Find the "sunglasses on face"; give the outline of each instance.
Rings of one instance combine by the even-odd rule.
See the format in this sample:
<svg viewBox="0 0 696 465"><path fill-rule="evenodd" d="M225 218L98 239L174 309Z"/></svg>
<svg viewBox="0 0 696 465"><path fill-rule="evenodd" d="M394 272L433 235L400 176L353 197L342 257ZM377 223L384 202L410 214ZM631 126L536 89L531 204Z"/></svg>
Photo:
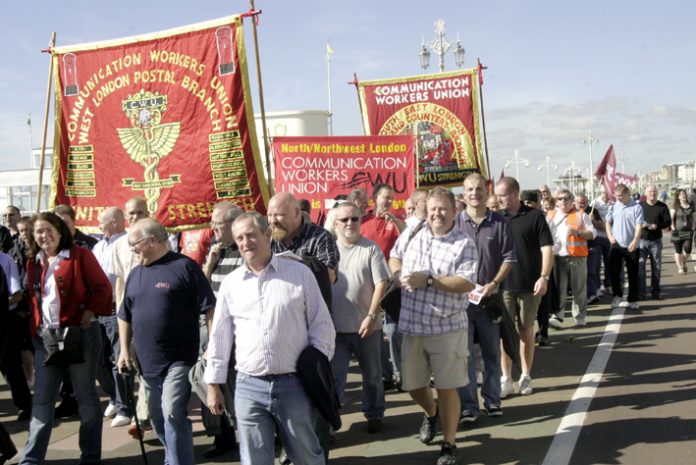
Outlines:
<svg viewBox="0 0 696 465"><path fill-rule="evenodd" d="M345 224L346 224L350 221L351 221L355 223L359 222L360 218L356 216L353 217L339 218L337 220Z"/></svg>

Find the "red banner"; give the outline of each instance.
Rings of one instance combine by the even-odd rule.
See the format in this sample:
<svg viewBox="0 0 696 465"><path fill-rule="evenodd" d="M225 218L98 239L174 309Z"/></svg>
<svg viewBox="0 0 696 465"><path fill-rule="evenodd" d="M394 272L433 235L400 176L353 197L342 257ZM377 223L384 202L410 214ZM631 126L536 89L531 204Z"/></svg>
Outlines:
<svg viewBox="0 0 696 465"><path fill-rule="evenodd" d="M323 211L332 207L336 196L349 194L353 189L366 188L368 195L372 195L374 186L385 182L394 188L394 198L393 208L399 212L404 208L404 202L411 194L414 188L415 167L414 140L412 136L347 136L343 137L275 137L273 143L275 162L275 191L292 193L296 198L309 200L312 206L312 218L315 222L321 215Z"/></svg>
<svg viewBox="0 0 696 465"><path fill-rule="evenodd" d="M56 76L56 119L51 204L71 204L77 212L77 224L88 231L96 230L98 213L105 208L114 205L121 207L133 196L144 197L151 214L170 230L181 230L198 227L209 222L213 204L220 199L231 200L246 209L264 212L268 193L258 153L246 65L246 56L241 18L234 16L164 32L105 42L56 48L52 51Z"/></svg>
<svg viewBox="0 0 696 465"><path fill-rule="evenodd" d="M616 179L616 157L612 143L609 147L605 155L596 169L594 175L601 178L600 180L610 200L615 200L615 188L617 184Z"/></svg>
<svg viewBox="0 0 696 465"><path fill-rule="evenodd" d="M422 187L460 185L467 174L476 171L487 177L485 162L481 147L479 105L479 81L477 68L446 73L376 81L364 81L358 83L364 126L367 134L384 135L410 134L417 136L416 149L418 160L418 185Z"/></svg>

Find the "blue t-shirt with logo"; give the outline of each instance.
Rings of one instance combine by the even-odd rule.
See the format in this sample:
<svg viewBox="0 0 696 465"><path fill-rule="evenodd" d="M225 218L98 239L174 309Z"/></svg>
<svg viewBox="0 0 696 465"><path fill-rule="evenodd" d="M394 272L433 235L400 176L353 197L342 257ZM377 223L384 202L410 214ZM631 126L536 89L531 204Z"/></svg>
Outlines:
<svg viewBox="0 0 696 465"><path fill-rule="evenodd" d="M215 299L213 292L199 265L191 259L178 253L170 252L147 266L138 266L129 274L122 304L118 314L119 318L130 323L138 359L144 376L162 376L173 365L192 365L196 362L199 351L199 315L214 307Z"/></svg>

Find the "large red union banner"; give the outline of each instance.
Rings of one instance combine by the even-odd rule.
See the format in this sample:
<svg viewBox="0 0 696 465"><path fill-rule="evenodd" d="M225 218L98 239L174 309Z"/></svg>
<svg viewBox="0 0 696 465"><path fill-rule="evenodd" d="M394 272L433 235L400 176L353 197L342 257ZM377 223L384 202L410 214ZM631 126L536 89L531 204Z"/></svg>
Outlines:
<svg viewBox="0 0 696 465"><path fill-rule="evenodd" d="M418 161L418 185L422 187L460 185L467 174L475 171L487 176L480 138L479 88L478 69L471 69L452 72L403 78L359 82L358 86L364 125L367 134L380 135L408 134L416 136L416 153Z"/></svg>
<svg viewBox="0 0 696 465"><path fill-rule="evenodd" d="M229 199L246 209L264 212L268 193L258 154L249 88L241 17L234 16L154 34L104 42L56 48L52 51L56 76L56 119L51 204L70 204L76 209L78 225L89 231L97 230L99 212L112 205L121 206L133 196L144 197L151 214L172 231L194 228L208 223L214 202Z"/></svg>
<svg viewBox="0 0 696 465"><path fill-rule="evenodd" d="M273 143L273 149L275 160L275 188L277 192L288 192L296 197L309 200L312 206L312 220L317 221L325 210L332 207L336 196L349 194L353 189L362 188L367 189L368 195L372 195L375 184L387 183L394 188L394 209L400 212L414 188L415 167L414 140L413 136L343 136L341 137L275 137Z"/></svg>

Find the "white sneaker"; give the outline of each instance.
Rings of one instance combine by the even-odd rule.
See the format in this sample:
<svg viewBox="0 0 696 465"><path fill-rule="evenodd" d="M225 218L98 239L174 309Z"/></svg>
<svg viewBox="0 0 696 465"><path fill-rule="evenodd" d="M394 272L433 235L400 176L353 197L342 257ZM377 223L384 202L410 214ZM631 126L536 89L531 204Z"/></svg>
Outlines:
<svg viewBox="0 0 696 465"><path fill-rule="evenodd" d="M587 323L585 319L576 319L575 322L575 326L578 327L582 327L587 325Z"/></svg>
<svg viewBox="0 0 696 465"><path fill-rule="evenodd" d="M115 404L113 403L109 403L109 404L105 410L103 416L107 418L111 418L114 417L117 413L117 408Z"/></svg>
<svg viewBox="0 0 696 465"><path fill-rule="evenodd" d="M508 378L504 376L502 377L501 378L501 387L500 398L503 399L514 392L514 389L512 381Z"/></svg>
<svg viewBox="0 0 696 465"><path fill-rule="evenodd" d="M519 393L522 395L528 395L532 394L533 390L531 382L532 381L530 375L522 374L519 380Z"/></svg>
<svg viewBox="0 0 696 465"><path fill-rule="evenodd" d="M631 302L629 305L630 309L633 310L638 310L639 308L639 303L637 302Z"/></svg>
<svg viewBox="0 0 696 465"><path fill-rule="evenodd" d="M624 308L628 308L630 306L629 302L623 300L619 303L619 307Z"/></svg>
<svg viewBox="0 0 696 465"><path fill-rule="evenodd" d="M123 415L119 414L112 420L111 425L111 427L120 427L129 425L131 421L130 417Z"/></svg>
<svg viewBox="0 0 696 465"><path fill-rule="evenodd" d="M620 297L616 296L615 296L612 301L612 306L613 308L617 308L621 306L622 300Z"/></svg>
<svg viewBox="0 0 696 465"><path fill-rule="evenodd" d="M550 326L556 329L563 329L563 320L562 320L555 315L552 315L549 319L549 326Z"/></svg>
<svg viewBox="0 0 696 465"><path fill-rule="evenodd" d="M604 296L605 294L605 293L602 289L598 289L595 295L596 295L597 298L600 298Z"/></svg>

